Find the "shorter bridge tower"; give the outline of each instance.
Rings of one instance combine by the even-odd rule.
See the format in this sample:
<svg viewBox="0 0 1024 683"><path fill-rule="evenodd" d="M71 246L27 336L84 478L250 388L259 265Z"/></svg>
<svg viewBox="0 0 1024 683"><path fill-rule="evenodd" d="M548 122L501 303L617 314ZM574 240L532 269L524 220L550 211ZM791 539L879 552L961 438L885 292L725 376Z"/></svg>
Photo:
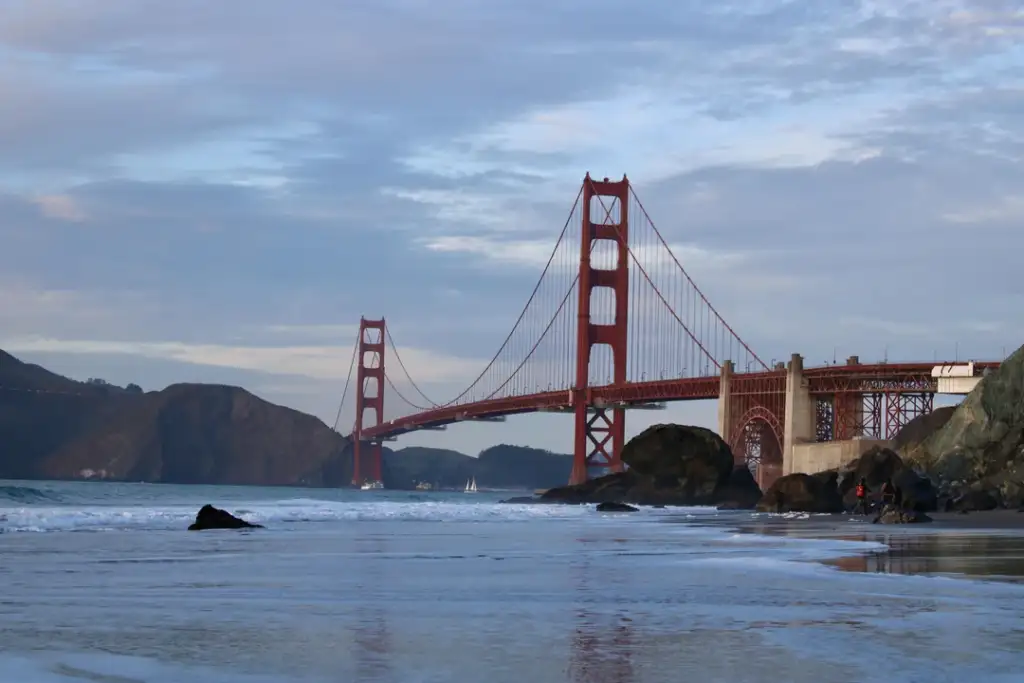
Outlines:
<svg viewBox="0 0 1024 683"><path fill-rule="evenodd" d="M382 481L382 443L380 439L364 440L362 435L364 428L376 426L383 422L384 389L385 333L385 319L369 320L364 317L359 322L356 410L353 446L353 457L352 484L359 487L365 480ZM368 410L372 411L372 422L366 424L366 414Z"/></svg>

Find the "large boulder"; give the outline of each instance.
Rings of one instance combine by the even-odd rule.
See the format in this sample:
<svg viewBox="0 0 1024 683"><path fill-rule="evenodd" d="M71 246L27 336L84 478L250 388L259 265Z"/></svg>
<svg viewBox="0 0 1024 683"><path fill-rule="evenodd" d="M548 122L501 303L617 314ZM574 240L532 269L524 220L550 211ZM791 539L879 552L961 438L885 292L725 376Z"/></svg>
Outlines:
<svg viewBox="0 0 1024 683"><path fill-rule="evenodd" d="M621 459L635 473L661 480L669 479L682 482L696 490L712 491L717 484L724 484L733 470L733 455L728 445L714 432L705 428L672 424L659 424L648 428L629 441L622 450Z"/></svg>
<svg viewBox="0 0 1024 683"><path fill-rule="evenodd" d="M863 478L872 494L870 498L877 498L882 485L889 479L903 491L904 507L924 512L937 510L938 493L930 480L914 471L895 451L885 448L873 447L842 470L839 487L839 491L847 508L852 508L857 504L855 488L858 482Z"/></svg>
<svg viewBox="0 0 1024 683"><path fill-rule="evenodd" d="M652 426L629 441L623 449L622 459L628 468L625 472L611 474L579 484L550 489L541 495L541 500L549 502L582 503L621 502L649 505L713 505L728 501L750 507L752 499L761 495L752 477L734 473L733 456L729 447L715 432L699 427L668 424Z"/></svg>
<svg viewBox="0 0 1024 683"><path fill-rule="evenodd" d="M217 529L242 529L265 528L261 525L250 523L237 517L222 509L206 504L198 512L194 523L187 528L191 531Z"/></svg>
<svg viewBox="0 0 1024 683"><path fill-rule="evenodd" d="M782 476L775 481L757 504L756 509L762 512L783 512L835 513L843 512L845 507L838 488L838 475L834 471L810 475L801 473Z"/></svg>

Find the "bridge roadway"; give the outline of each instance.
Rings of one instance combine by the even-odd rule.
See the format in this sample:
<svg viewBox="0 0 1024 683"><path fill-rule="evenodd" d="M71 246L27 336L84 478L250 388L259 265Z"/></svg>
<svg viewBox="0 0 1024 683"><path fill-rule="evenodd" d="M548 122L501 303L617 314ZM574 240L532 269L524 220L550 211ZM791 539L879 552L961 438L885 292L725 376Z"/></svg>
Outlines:
<svg viewBox="0 0 1024 683"><path fill-rule="evenodd" d="M936 393L938 382L932 371L936 366L962 364L949 361L862 364L852 363L803 368L802 372L810 395L863 394L876 392L889 394L910 393ZM402 417L363 429L363 440L388 440L413 431L439 428L462 421L484 420L534 412L570 412L574 405L575 389L563 389L520 396L505 397L442 407ZM584 390L587 403L596 407L637 406L667 402L718 399L721 385L721 375L674 379L591 387ZM770 385L779 386L778 380L785 380L787 373L785 364L779 363L775 370L732 374L731 396L771 392ZM1000 367L999 361L974 363L975 375Z"/></svg>

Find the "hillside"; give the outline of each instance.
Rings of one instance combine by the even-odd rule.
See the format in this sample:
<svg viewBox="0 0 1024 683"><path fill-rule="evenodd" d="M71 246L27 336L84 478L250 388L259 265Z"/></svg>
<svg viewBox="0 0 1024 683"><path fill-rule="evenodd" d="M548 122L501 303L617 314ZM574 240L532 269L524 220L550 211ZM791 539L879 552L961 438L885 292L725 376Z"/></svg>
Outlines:
<svg viewBox="0 0 1024 683"><path fill-rule="evenodd" d="M922 429L903 450L904 455L943 486L955 491L982 494L991 499L992 503L1012 508L1024 507L1024 346L1003 361L998 369L988 374L955 409L932 420L932 432Z"/></svg>
<svg viewBox="0 0 1024 683"><path fill-rule="evenodd" d="M345 486L352 475L350 442L313 416L267 402L241 388L220 385L176 384L158 392L143 393L136 387L121 388L95 380L80 383L0 352L0 478L97 479L198 484ZM384 452L384 479L389 488L412 488L420 480L446 488L459 488L473 475L483 488L538 488L564 483L568 478L570 458L532 449L499 445L484 452L479 460L455 451L416 447Z"/></svg>

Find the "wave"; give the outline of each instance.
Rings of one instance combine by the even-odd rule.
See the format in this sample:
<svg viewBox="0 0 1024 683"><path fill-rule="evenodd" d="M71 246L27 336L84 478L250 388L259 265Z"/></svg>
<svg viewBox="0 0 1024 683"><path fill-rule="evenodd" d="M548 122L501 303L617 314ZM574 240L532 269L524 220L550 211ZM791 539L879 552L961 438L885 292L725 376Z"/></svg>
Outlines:
<svg viewBox="0 0 1024 683"><path fill-rule="evenodd" d="M592 509L579 506L559 506L405 501L349 502L330 501L307 498L298 498L275 501L256 501L217 505L249 521L270 526L286 526L302 523L335 522L386 522L390 521L468 523L531 521L553 518L562 519L595 515ZM0 533L29 532L147 530L152 531L185 529L194 519L200 504L177 503L170 505L26 505L20 507L0 508Z"/></svg>
<svg viewBox="0 0 1024 683"><path fill-rule="evenodd" d="M0 485L0 501L2 501L25 504L30 504L40 502L60 502L62 498L54 493L31 487L12 485Z"/></svg>

